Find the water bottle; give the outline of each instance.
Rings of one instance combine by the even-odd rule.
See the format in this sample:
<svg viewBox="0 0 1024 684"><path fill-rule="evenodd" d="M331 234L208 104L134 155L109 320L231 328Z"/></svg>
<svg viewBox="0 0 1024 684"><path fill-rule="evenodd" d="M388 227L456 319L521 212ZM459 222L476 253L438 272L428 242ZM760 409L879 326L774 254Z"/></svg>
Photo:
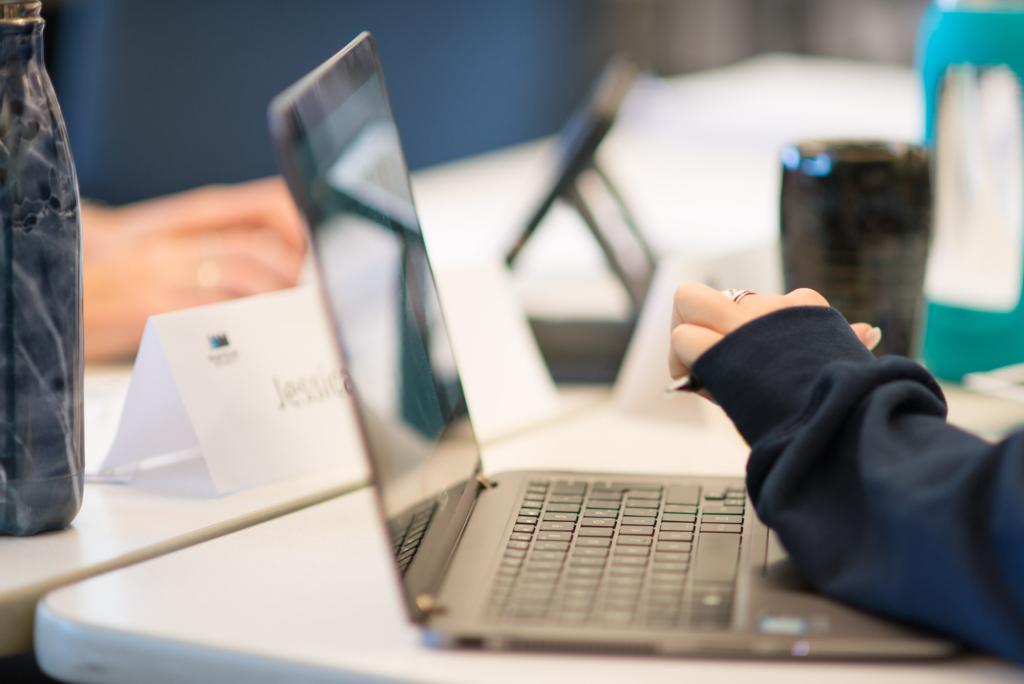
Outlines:
<svg viewBox="0 0 1024 684"><path fill-rule="evenodd" d="M960 380L964 374L1024 362L1024 303L1021 296L1024 277L1024 126L1021 82L1024 77L1024 1L940 0L929 7L922 22L918 45L918 58L925 94L925 141L934 154L934 235L925 283L926 309L922 359L933 373L944 379Z"/></svg>
<svg viewBox="0 0 1024 684"><path fill-rule="evenodd" d="M43 24L40 1L0 1L0 245L0 534L26 535L66 527L81 507L83 488L83 365L81 239L78 187L65 127L43 60Z"/></svg>

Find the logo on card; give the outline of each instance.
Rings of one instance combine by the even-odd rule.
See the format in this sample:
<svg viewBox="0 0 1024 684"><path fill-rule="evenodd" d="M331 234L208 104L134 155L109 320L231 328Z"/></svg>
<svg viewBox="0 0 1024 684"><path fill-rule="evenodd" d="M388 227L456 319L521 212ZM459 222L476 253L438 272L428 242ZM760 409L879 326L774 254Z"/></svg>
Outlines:
<svg viewBox="0 0 1024 684"><path fill-rule="evenodd" d="M215 366L223 366L234 362L238 356L238 351L232 348L228 337L226 333L212 333L207 335L207 340L210 352L207 356L208 360Z"/></svg>
<svg viewBox="0 0 1024 684"><path fill-rule="evenodd" d="M230 343L227 335L223 333L215 334L208 335L208 340L210 349L215 351L230 346Z"/></svg>

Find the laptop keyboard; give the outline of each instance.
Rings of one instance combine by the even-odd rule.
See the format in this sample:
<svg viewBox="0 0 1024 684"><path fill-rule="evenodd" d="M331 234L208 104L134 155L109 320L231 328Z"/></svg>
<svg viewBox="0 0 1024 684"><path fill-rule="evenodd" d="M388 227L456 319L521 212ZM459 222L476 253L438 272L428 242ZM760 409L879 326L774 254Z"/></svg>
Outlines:
<svg viewBox="0 0 1024 684"><path fill-rule="evenodd" d="M402 515L388 525L393 545L393 549L400 569L400 573L404 576L421 544L437 506L435 502L432 501Z"/></svg>
<svg viewBox="0 0 1024 684"><path fill-rule="evenodd" d="M743 486L701 487L697 485L532 480L527 486L512 532L501 559L488 604L489 618L499 621L616 625L640 624L655 627L682 625L712 629L730 626L733 594L743 527L746 496Z"/></svg>

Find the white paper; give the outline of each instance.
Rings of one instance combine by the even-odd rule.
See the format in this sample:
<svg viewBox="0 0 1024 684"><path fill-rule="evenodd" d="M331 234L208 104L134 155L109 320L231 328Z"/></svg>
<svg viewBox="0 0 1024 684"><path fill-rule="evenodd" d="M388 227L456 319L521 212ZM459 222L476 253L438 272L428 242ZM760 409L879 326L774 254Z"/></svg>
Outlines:
<svg viewBox="0 0 1024 684"><path fill-rule="evenodd" d="M134 369L118 431L100 471L100 477L118 477L148 463L202 458L214 487L221 493L257 486L344 463L350 464L353 480L364 477L366 468L349 395L346 391L336 351L315 287L303 287L149 318Z"/></svg>
<svg viewBox="0 0 1024 684"><path fill-rule="evenodd" d="M619 409L627 413L651 419L679 422L701 422L709 405L702 399L683 392L667 396L665 390L670 381L668 362L672 307L675 289L683 282L693 280L704 282L718 289L737 288L777 294L781 289L781 271L777 244L772 243L711 259L692 261L680 256L668 257L660 262L614 387L614 400Z"/></svg>
<svg viewBox="0 0 1024 684"><path fill-rule="evenodd" d="M436 269L439 290L456 360L477 439L484 442L505 436L536 423L554 419L562 409L556 388L514 291L509 272L503 264L486 261L482 263L444 265Z"/></svg>

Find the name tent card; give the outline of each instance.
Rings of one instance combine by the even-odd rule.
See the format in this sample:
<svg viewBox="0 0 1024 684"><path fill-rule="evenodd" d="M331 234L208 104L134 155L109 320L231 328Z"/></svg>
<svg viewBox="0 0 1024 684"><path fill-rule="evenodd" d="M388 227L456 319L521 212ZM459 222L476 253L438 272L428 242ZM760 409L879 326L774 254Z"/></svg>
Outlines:
<svg viewBox="0 0 1024 684"><path fill-rule="evenodd" d="M315 287L305 287L156 316L147 322L116 435L95 479L120 480L147 464L202 458L214 488L221 493L263 485L318 470L341 466L350 469L353 482L366 478L366 468L350 396L346 391L334 343Z"/></svg>

